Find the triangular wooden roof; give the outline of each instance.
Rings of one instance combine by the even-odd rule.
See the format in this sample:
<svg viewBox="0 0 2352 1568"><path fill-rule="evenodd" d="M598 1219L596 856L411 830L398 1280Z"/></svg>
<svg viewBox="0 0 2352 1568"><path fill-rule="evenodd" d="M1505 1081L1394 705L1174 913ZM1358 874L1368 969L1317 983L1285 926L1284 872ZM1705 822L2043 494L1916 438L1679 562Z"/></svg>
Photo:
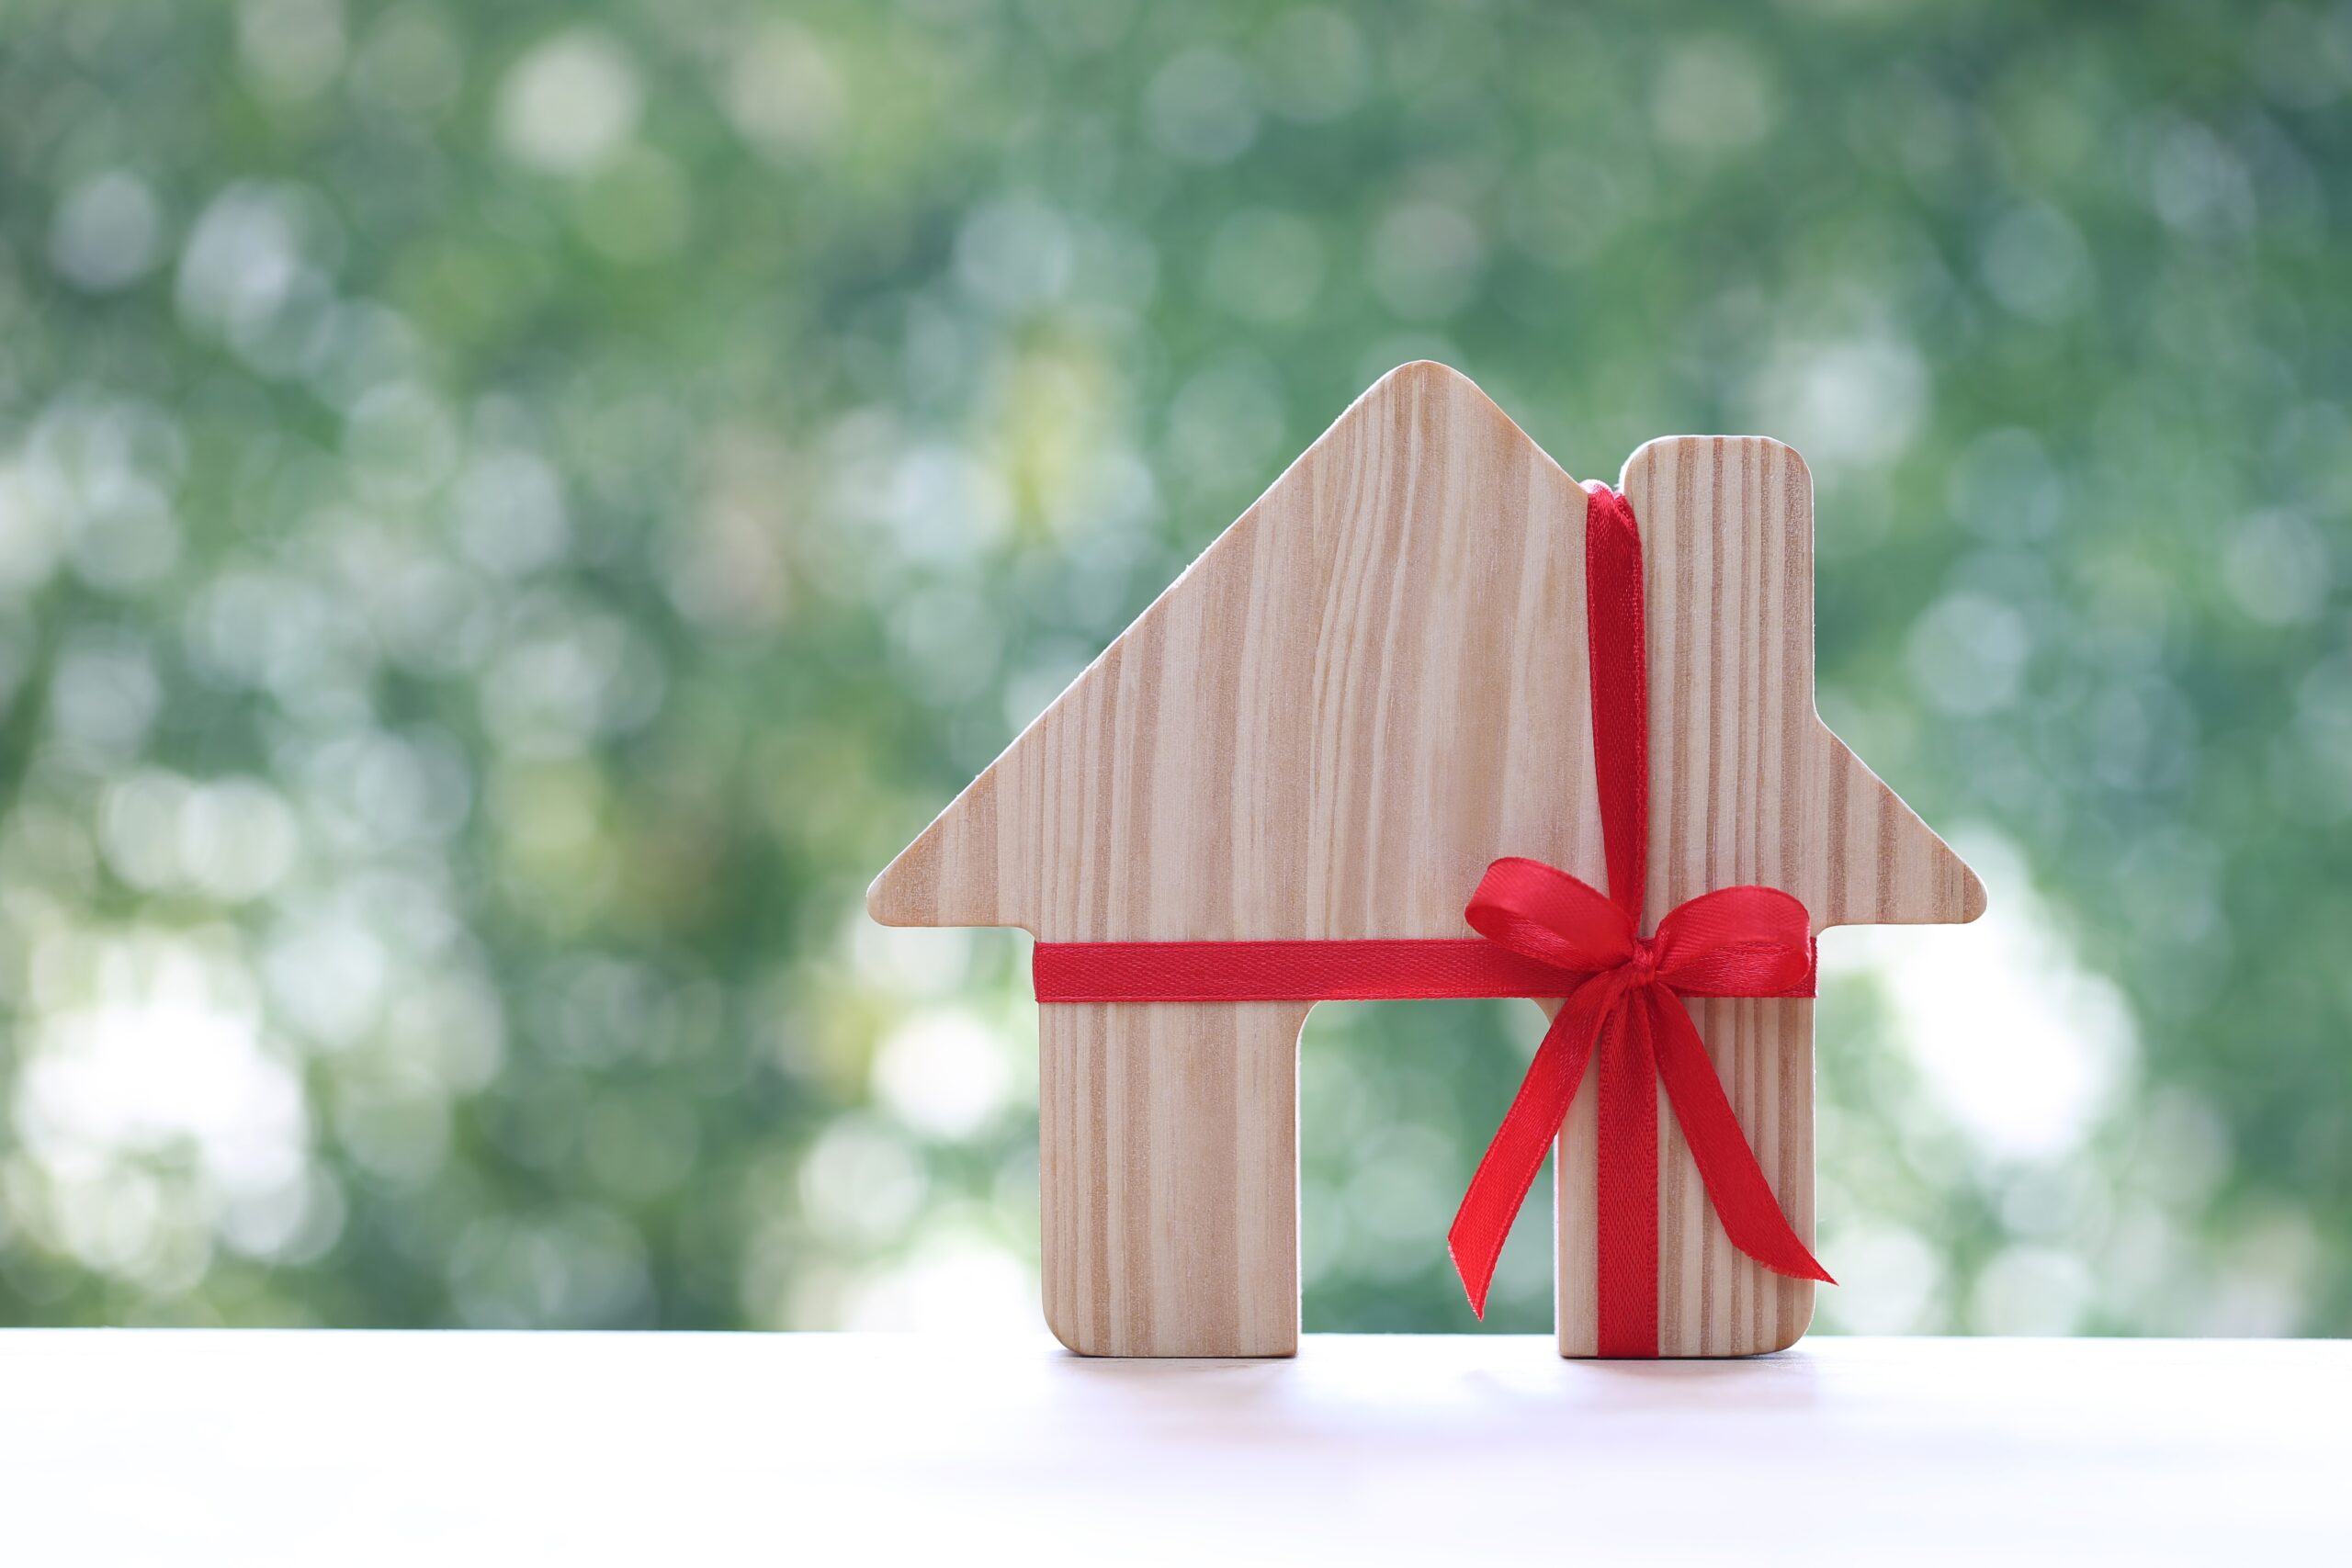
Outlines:
<svg viewBox="0 0 2352 1568"><path fill-rule="evenodd" d="M1464 902L1489 860L1527 855L1604 880L1585 689L1582 490L1464 376L1421 362L1394 370L1365 393L880 874L868 894L872 917L888 925L1013 925L1055 941L1462 936ZM1785 887L1806 902L1816 924L1969 919L1984 903L1976 876L1819 721L1813 702L1813 527L1810 475L1793 450L1764 437L1670 437L1637 450L1620 479L1644 529L1650 638L1653 915L1713 886L1758 882Z"/></svg>

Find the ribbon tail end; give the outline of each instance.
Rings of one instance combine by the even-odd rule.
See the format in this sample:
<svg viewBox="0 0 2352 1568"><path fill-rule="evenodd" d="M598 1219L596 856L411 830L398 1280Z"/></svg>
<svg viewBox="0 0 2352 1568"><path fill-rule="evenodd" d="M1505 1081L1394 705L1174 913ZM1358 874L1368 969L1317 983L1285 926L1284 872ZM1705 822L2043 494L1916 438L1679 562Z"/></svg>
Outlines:
<svg viewBox="0 0 2352 1568"><path fill-rule="evenodd" d="M1819 1261L1800 1247L1803 1262L1792 1260L1773 1261L1749 1254L1769 1271L1789 1278L1804 1280L1835 1287L1838 1283Z"/></svg>
<svg viewBox="0 0 2352 1568"><path fill-rule="evenodd" d="M1450 1235L1448 1245L1449 1256L1476 1319L1483 1324L1485 1306L1490 1286L1493 1263L1490 1258L1483 1269L1476 1269L1465 1263L1458 1241Z"/></svg>

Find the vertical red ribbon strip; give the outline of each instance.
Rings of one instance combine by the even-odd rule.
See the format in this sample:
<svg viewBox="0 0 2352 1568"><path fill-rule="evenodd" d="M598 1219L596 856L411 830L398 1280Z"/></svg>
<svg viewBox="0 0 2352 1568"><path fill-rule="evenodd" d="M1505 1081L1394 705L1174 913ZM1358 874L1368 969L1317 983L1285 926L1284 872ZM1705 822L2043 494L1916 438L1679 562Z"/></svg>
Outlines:
<svg viewBox="0 0 2352 1568"><path fill-rule="evenodd" d="M1481 1315L1502 1245L1593 1061L1598 1055L1598 1350L1604 1357L1654 1357L1658 1353L1657 1089L1662 1085L1716 1213L1733 1245L1773 1272L1830 1282L1780 1209L1681 997L1807 998L1815 993L1815 953L1805 908L1786 892L1754 886L1717 889L1679 904L1643 937L1648 834L1646 636L1641 540L1632 508L1613 488L1588 482L1586 569L1591 716L1609 893L1532 859L1507 858L1490 864L1464 913L1478 939L1036 943L1033 969L1040 1003L1360 999L1521 996L1564 999L1468 1188L1447 1240L1474 1311Z"/></svg>

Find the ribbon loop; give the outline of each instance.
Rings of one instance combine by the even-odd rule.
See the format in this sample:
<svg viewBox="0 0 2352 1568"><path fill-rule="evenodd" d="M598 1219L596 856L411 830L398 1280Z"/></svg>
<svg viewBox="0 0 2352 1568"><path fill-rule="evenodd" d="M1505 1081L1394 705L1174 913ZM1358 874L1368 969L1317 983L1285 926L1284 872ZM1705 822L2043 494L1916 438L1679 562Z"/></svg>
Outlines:
<svg viewBox="0 0 2352 1568"><path fill-rule="evenodd" d="M1623 909L1582 880L1540 861L1510 856L1490 863L1464 912L1465 920L1476 931L1506 950L1563 970L1586 973L1612 968L1626 961L1637 945L1634 921Z"/></svg>
<svg viewBox="0 0 2352 1568"><path fill-rule="evenodd" d="M1797 898L1775 888L1747 886L1715 890L1687 900L1660 920L1655 939L1660 978L1686 996L1809 997L1814 994L1815 953L1808 912Z"/></svg>

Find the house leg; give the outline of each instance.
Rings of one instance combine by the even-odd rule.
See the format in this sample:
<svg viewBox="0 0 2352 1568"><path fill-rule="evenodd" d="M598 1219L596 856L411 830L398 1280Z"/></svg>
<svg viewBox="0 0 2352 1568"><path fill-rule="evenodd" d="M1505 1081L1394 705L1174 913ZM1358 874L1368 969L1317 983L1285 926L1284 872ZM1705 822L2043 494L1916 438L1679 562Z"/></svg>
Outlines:
<svg viewBox="0 0 2352 1568"><path fill-rule="evenodd" d="M1296 1118L1297 1043L1308 1003L1123 1004L1052 1004L1040 1009L1042 1259L1046 1317L1059 1341L1080 1355L1152 1357L1277 1357L1295 1354L1299 1326Z"/></svg>
<svg viewBox="0 0 2352 1568"><path fill-rule="evenodd" d="M1813 1313L1815 1283L1772 1274L1733 1247L1712 1206L1664 1093L1659 1094L1658 1352L1662 1357L1740 1357L1783 1349L1803 1337ZM1813 1001L1797 999L1694 998L1686 1001L1748 1142L1798 1236L1811 1246L1814 1237ZM1589 1081L1570 1110L1555 1149L1558 1344L1563 1357L1590 1357L1598 1354L1597 1237L1597 1094Z"/></svg>

